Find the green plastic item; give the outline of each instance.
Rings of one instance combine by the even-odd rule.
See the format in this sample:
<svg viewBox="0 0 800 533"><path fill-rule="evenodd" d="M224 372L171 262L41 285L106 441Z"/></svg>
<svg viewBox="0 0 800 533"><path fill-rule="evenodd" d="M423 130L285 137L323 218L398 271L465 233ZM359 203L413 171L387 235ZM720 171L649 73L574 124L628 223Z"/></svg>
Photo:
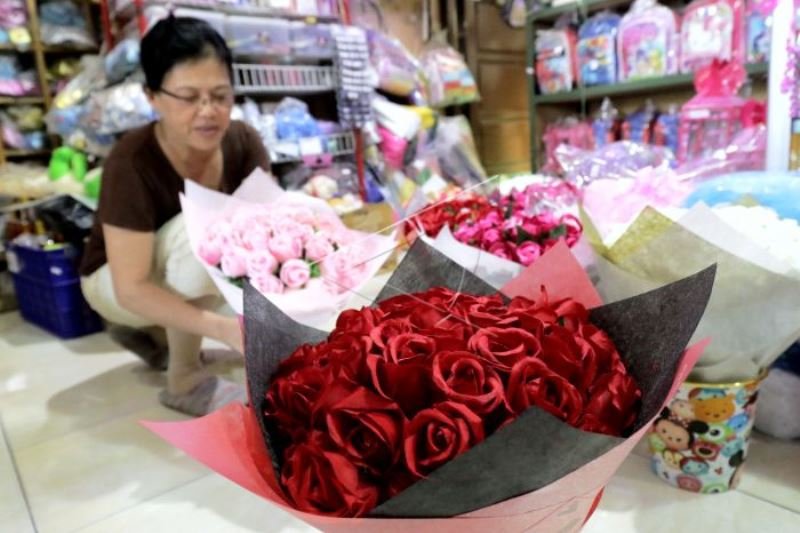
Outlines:
<svg viewBox="0 0 800 533"><path fill-rule="evenodd" d="M102 168L96 168L87 174L83 180L84 190L84 194L88 197L95 200L99 198L100 188L101 188Z"/></svg>
<svg viewBox="0 0 800 533"><path fill-rule="evenodd" d="M85 154L73 148L67 146L63 146L54 150L49 166L49 178L53 181L57 181L70 173L76 181L82 182L87 174L88 166L88 161Z"/></svg>

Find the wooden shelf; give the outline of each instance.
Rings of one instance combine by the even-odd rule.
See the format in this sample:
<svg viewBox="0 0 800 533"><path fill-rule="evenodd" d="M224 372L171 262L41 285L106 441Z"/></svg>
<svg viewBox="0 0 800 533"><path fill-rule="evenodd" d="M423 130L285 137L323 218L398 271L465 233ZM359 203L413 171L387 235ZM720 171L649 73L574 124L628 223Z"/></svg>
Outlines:
<svg viewBox="0 0 800 533"><path fill-rule="evenodd" d="M609 85L603 85L587 87L582 87L569 91L544 95L538 94L534 96L535 105L552 104L561 104L576 103L586 101L600 100L606 97L623 96L652 93L693 87L694 74L678 74L662 77L646 78ZM768 74L768 63L758 63L745 66L749 76L759 76Z"/></svg>
<svg viewBox="0 0 800 533"><path fill-rule="evenodd" d="M50 155L52 151L51 149L29 150L5 149L5 154L6 158L28 158L41 157Z"/></svg>
<svg viewBox="0 0 800 533"><path fill-rule="evenodd" d="M44 45L43 50L46 54L52 53L57 54L95 54L99 53L99 48L95 46L87 47L83 47L71 45Z"/></svg>
<svg viewBox="0 0 800 533"><path fill-rule="evenodd" d="M0 105L39 105L44 104L44 98L40 96L23 96L19 97L9 96L0 96Z"/></svg>
<svg viewBox="0 0 800 533"><path fill-rule="evenodd" d="M632 0L582 0L574 2L568 4L547 8L532 12L529 16L529 22L544 22L553 21L563 14L578 11L584 14L630 4Z"/></svg>

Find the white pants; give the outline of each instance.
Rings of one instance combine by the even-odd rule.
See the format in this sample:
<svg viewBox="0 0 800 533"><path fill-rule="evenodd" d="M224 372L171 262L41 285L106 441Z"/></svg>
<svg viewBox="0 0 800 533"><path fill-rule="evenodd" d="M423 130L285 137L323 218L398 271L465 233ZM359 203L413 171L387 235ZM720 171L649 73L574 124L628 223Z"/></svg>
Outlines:
<svg viewBox="0 0 800 533"><path fill-rule="evenodd" d="M208 296L218 296L219 293L209 275L193 254L185 227L183 214L179 214L156 232L151 279L157 284L189 301ZM93 273L81 279L81 285L84 296L91 307L107 321L115 324L137 328L142 328L156 325L144 318L131 312L119 305L116 298L109 264L105 264Z"/></svg>

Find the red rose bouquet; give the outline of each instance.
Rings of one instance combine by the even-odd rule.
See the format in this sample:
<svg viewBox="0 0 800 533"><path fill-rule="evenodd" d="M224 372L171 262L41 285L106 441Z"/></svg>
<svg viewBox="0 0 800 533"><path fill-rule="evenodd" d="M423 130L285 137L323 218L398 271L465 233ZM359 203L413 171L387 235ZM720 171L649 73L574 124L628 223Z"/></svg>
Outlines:
<svg viewBox="0 0 800 533"><path fill-rule="evenodd" d="M457 242L489 253L499 258L528 267L545 252L563 240L570 248L577 243L582 233L582 225L574 214L553 207L542 191L543 185L532 185L522 191L513 190L505 195L496 193L487 199L479 196L446 200L426 207L413 216L406 224L406 233L410 241L420 231L425 235L437 238L442 230L449 231ZM441 249L440 243L447 249L449 237L436 243L437 249ZM557 190L555 184L545 190ZM445 255L453 255L446 250Z"/></svg>
<svg viewBox="0 0 800 533"><path fill-rule="evenodd" d="M335 331L327 333L296 323L248 285L245 292L245 337L250 406L231 406L198 420L174 423L148 423L148 427L205 464L323 531L457 532L577 531L594 506L602 489L688 373L703 347L683 351L702 315L713 285L713 269L625 301L603 306L588 279L565 245L557 246L498 293L487 284L420 241L411 248L372 307L341 313Z"/></svg>

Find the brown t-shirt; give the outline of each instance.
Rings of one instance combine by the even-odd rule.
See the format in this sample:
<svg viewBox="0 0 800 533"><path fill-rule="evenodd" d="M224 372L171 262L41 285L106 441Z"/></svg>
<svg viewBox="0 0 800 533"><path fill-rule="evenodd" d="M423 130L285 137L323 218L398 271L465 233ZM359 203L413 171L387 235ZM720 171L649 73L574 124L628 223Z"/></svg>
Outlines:
<svg viewBox="0 0 800 533"><path fill-rule="evenodd" d="M153 123L146 126L133 130L124 135L113 148L104 165L99 203L89 242L85 250L79 274L87 277L107 262L106 250L102 228L104 224L141 232L154 232L175 216L181 212L179 193L183 191L184 180L175 170L158 144ZM220 190L227 194L232 193L257 166L269 171L268 157L262 140L254 129L240 121L232 121L222 141L223 161L223 171Z"/></svg>

